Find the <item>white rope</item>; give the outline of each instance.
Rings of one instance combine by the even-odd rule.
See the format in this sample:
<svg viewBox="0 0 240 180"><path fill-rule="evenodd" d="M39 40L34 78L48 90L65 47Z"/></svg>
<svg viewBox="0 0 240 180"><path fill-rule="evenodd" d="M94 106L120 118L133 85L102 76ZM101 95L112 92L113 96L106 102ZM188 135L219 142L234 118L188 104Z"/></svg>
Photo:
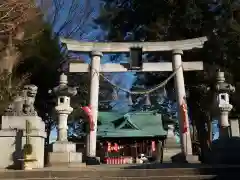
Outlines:
<svg viewBox="0 0 240 180"><path fill-rule="evenodd" d="M169 77L159 84L153 88L147 89L149 90L141 91L132 91L128 89L124 88L121 87L111 82L111 80L110 80L104 76L104 75L100 73L100 76L105 80L111 85L115 88L116 88L130 94L135 95L144 95L149 94L161 88L165 87L166 84L174 77L177 72L182 66L181 64Z"/></svg>

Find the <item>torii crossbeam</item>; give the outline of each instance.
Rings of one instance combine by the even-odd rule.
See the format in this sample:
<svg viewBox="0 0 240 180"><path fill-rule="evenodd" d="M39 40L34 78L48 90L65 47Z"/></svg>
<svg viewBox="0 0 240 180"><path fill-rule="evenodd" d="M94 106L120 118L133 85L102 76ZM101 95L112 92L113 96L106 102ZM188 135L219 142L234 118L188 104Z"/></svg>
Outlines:
<svg viewBox="0 0 240 180"><path fill-rule="evenodd" d="M147 63L143 63L141 68L136 71L141 72L151 72L176 71L175 78L176 93L178 108L180 131L181 146L182 152L185 156L192 155L192 146L189 128L189 120L186 105L185 97L186 95L185 88L183 71L196 71L203 70L203 62L198 61L194 62L183 62L181 57L184 50L191 50L197 48L202 48L207 39L206 37L202 37L198 38L179 41L157 42L141 42L137 43L135 42L131 43L127 42L117 43L110 43L106 42L102 43L94 42L80 42L72 40L65 39L61 39L61 42L65 44L69 52L70 51L86 53L91 53L91 67L89 64L73 62L69 64L69 72L75 73L80 72L91 72L90 100L90 104L92 109L92 114L93 122L95 123L94 130L89 132L87 139L87 156L92 157L96 156L97 127L98 109L99 83L99 72L130 72L126 65L118 64L100 64L102 53L122 53L129 52L131 48L138 47L142 47L142 52L165 51L172 51L173 56L172 63L168 62Z"/></svg>

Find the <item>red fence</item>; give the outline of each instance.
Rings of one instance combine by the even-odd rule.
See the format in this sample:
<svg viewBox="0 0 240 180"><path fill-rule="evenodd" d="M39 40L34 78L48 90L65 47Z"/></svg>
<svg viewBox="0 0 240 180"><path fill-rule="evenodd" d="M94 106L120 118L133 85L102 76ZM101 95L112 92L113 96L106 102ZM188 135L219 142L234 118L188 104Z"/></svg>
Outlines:
<svg viewBox="0 0 240 180"><path fill-rule="evenodd" d="M105 160L104 160L106 164L129 164L130 162L131 157L105 157Z"/></svg>

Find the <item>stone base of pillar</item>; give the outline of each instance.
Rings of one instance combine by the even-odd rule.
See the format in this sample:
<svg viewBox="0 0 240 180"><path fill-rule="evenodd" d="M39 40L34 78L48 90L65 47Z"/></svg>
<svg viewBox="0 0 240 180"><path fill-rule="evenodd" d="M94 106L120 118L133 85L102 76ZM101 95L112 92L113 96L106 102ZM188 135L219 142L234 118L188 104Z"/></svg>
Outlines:
<svg viewBox="0 0 240 180"><path fill-rule="evenodd" d="M101 164L100 159L100 157L87 157L86 160L86 165L100 165Z"/></svg>
<svg viewBox="0 0 240 180"><path fill-rule="evenodd" d="M80 152L76 152L76 144L75 144L71 142L62 142L56 141L52 146L52 152L49 153L49 162L50 166L82 166L82 153Z"/></svg>

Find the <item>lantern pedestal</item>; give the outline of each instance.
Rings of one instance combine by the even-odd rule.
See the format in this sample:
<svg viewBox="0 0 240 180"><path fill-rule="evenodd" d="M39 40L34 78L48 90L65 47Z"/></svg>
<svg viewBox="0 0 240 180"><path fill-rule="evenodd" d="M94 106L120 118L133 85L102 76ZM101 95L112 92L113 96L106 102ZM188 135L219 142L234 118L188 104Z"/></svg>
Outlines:
<svg viewBox="0 0 240 180"><path fill-rule="evenodd" d="M80 152L76 152L76 144L69 142L65 141L65 142L56 141L52 146L52 152L49 153L49 157L50 165L55 166L63 165L72 166L78 166L78 165L82 166L82 153Z"/></svg>

